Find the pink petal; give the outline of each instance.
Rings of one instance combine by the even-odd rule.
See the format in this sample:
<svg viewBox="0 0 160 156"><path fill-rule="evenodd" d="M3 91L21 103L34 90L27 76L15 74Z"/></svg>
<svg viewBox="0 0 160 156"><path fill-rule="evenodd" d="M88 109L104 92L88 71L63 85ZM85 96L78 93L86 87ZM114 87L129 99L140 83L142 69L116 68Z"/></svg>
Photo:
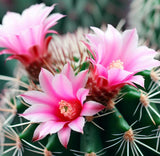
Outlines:
<svg viewBox="0 0 160 156"><path fill-rule="evenodd" d="M101 37L99 38L103 37L104 33L102 30L96 27L91 26L90 28L98 35Z"/></svg>
<svg viewBox="0 0 160 156"><path fill-rule="evenodd" d="M91 45L86 42L82 41L82 42L87 48L91 53L92 54L94 59L97 60L96 55L91 46Z"/></svg>
<svg viewBox="0 0 160 156"><path fill-rule="evenodd" d="M48 30L49 29L56 24L57 24L57 21L66 16L58 13L56 13L51 15L46 19L45 24L45 30Z"/></svg>
<svg viewBox="0 0 160 156"><path fill-rule="evenodd" d="M144 87L144 78L143 77L139 75L134 75L136 76L133 76L131 80L128 80L139 85L143 87Z"/></svg>
<svg viewBox="0 0 160 156"><path fill-rule="evenodd" d="M53 101L58 102L58 100L59 96L57 95L55 90L56 88L54 89L53 85L55 84L53 84L54 78L54 77L50 72L45 69L42 68L40 73L39 76L39 81L41 86L43 90L44 92L45 90L45 93L50 95L53 99Z"/></svg>
<svg viewBox="0 0 160 156"><path fill-rule="evenodd" d="M0 55L3 54L14 54L16 52L14 51L9 50L5 49L1 51L0 50Z"/></svg>
<svg viewBox="0 0 160 156"><path fill-rule="evenodd" d="M16 28L17 23L20 23L21 18L20 14L14 12L10 12L8 11L6 15L3 17L2 24L5 25L6 28L8 32L6 33L12 33L16 31L16 32L18 31L18 27L17 26L17 31Z"/></svg>
<svg viewBox="0 0 160 156"><path fill-rule="evenodd" d="M111 86L119 84L125 83L126 80L125 79L133 73L131 73L129 72L124 70L113 68L109 70L108 71L108 82L109 84L107 85Z"/></svg>
<svg viewBox="0 0 160 156"><path fill-rule="evenodd" d="M21 45L19 45L19 43L17 39L16 35L11 35L9 36L5 35L4 38L6 41L1 40L1 44L3 45L0 45L1 46L5 48L9 48L12 52L15 51L17 55L18 53L16 52L21 50Z"/></svg>
<svg viewBox="0 0 160 156"><path fill-rule="evenodd" d="M55 107L56 102L53 101L55 100L51 97L50 97L44 93L39 91L30 91L26 92L23 94L21 96L25 102L32 105L42 104L51 105L49 106L53 105L52 106L54 105Z"/></svg>
<svg viewBox="0 0 160 156"><path fill-rule="evenodd" d="M34 105L30 106L28 109L26 109L24 113L20 115L22 116L28 120L32 121L33 122L44 122L50 120L56 120L60 119L58 117L54 115L56 113L53 113L57 111L56 110L54 107L50 107L46 105Z"/></svg>
<svg viewBox="0 0 160 156"><path fill-rule="evenodd" d="M43 90L44 91L48 94L50 94L51 96L52 92L54 92L53 88L52 87L52 84L53 86L52 82L54 78L53 74L51 73L47 70L43 68L42 67L40 74L39 75L39 79L40 85Z"/></svg>
<svg viewBox="0 0 160 156"><path fill-rule="evenodd" d="M75 97L73 93L73 90L71 81L69 81L69 80L65 75L61 74L56 74L58 75L55 75L53 82L53 88L59 97L61 97L61 99L65 100L74 99Z"/></svg>
<svg viewBox="0 0 160 156"><path fill-rule="evenodd" d="M66 123L66 122L52 121L52 127L51 127L50 131L51 135L53 133L55 133L62 129ZM53 127L53 125L54 125L54 126Z"/></svg>
<svg viewBox="0 0 160 156"><path fill-rule="evenodd" d="M72 68L68 62L64 67L62 71L62 72L66 77L67 75L67 77L72 83L73 88L73 92L75 93L79 90L78 89L85 87L88 77L87 75L88 71L89 70L82 71L78 73L79 74L75 76L74 72Z"/></svg>
<svg viewBox="0 0 160 156"><path fill-rule="evenodd" d="M48 33L58 34L56 35L60 34L56 31L54 30L48 30L46 31L48 35Z"/></svg>
<svg viewBox="0 0 160 156"><path fill-rule="evenodd" d="M36 25L36 26L25 29L25 31L23 31L20 33L21 39L22 37L21 41L25 41L24 43L22 42L24 46L25 49L26 47L26 52L28 53L27 49L28 50L31 47L36 45L40 47L42 49L44 49L44 45L43 45L45 38L44 40L45 36L45 33L43 29L44 29L43 26L44 25ZM41 55L41 54L42 53L38 54Z"/></svg>
<svg viewBox="0 0 160 156"><path fill-rule="evenodd" d="M102 55L100 61L98 62L104 65L104 66L108 66L112 60L116 60L121 55L122 41L122 36L113 26L109 24L106 32L105 33L105 41L101 43L101 49L102 49L101 51ZM107 58L106 56L107 54Z"/></svg>
<svg viewBox="0 0 160 156"><path fill-rule="evenodd" d="M110 69L108 72L108 83L109 87L112 87L117 85L121 85L123 86L125 84L129 84L135 86L133 83L135 83L141 85L143 88L144 84L144 80L142 76L134 76L134 73L131 73L127 71L119 69Z"/></svg>
<svg viewBox="0 0 160 156"><path fill-rule="evenodd" d="M95 61L98 63L100 62L100 58L102 58L103 54L104 50L105 52L105 47L102 45L106 45L104 43L105 35L104 37L104 33L103 31L103 36L99 36L99 33L97 36L92 34L88 34L87 37L88 41L89 39L90 44L85 43L85 44L90 52L91 52L94 57Z"/></svg>
<svg viewBox="0 0 160 156"><path fill-rule="evenodd" d="M69 141L71 130L68 126L64 126L66 127L62 127L64 128L62 129L58 132L58 136L61 143L66 149Z"/></svg>
<svg viewBox="0 0 160 156"><path fill-rule="evenodd" d="M87 89L82 88L78 90L77 95L78 100L81 102L82 105L83 103L86 99L87 94L88 96L89 90Z"/></svg>
<svg viewBox="0 0 160 156"><path fill-rule="evenodd" d="M12 55L5 59L8 60L17 59L18 60L25 65L28 65L28 61L29 63L31 59L26 55L18 55L14 54L16 55Z"/></svg>
<svg viewBox="0 0 160 156"><path fill-rule="evenodd" d="M41 14L41 18L40 16L41 21L43 21L48 20L46 19L50 17L47 17L52 11L56 5L56 4L51 5L53 6L47 7L44 5L43 10L39 11Z"/></svg>
<svg viewBox="0 0 160 156"><path fill-rule="evenodd" d="M91 34L86 35L86 38L89 40L90 44L95 51L96 47L98 47L98 45L105 42L105 35L104 31L101 30L101 29L94 27L90 27L94 32L96 34L91 33Z"/></svg>
<svg viewBox="0 0 160 156"><path fill-rule="evenodd" d="M95 66L97 70L98 74L97 72L98 75L107 79L108 79L108 73L106 67L104 67L104 66L100 64L96 64Z"/></svg>
<svg viewBox="0 0 160 156"><path fill-rule="evenodd" d="M0 39L0 47L3 47L8 48L10 44L7 39L5 39L1 34ZM15 52L14 51L16 50L11 49L11 51Z"/></svg>
<svg viewBox="0 0 160 156"><path fill-rule="evenodd" d="M137 50L137 55L134 57L132 62L130 64L132 65L130 65L132 70L135 71L139 71L146 70L146 69L150 70L154 67L160 66L160 61L154 59L154 58L156 54L156 52L152 49L148 48L144 46L140 46L142 47L138 47Z"/></svg>
<svg viewBox="0 0 160 156"><path fill-rule="evenodd" d="M96 33L94 34L88 34L86 37L89 41L90 44L85 43L87 44L85 44L89 50L93 55L96 62L99 63L101 59L102 57L103 59L104 53L104 52L108 52L106 50L106 44L105 33L100 29L95 27L91 27L91 29ZM94 49L94 53L93 51Z"/></svg>
<svg viewBox="0 0 160 156"><path fill-rule="evenodd" d="M154 58L156 54L156 52L152 49L150 49L145 46L141 46L139 47L133 51L132 56L127 59L124 63L124 66L125 70L131 71L132 72L136 72L148 69L152 69L152 68L160 65L160 61L155 60Z"/></svg>
<svg viewBox="0 0 160 156"><path fill-rule="evenodd" d="M90 46L95 50L96 54L96 62L105 66L105 67L109 65L112 60L117 59L117 58L120 54L122 45L122 37L120 33L113 27L110 25L108 25L108 28L106 32L104 32L97 28L94 28L94 30L96 33L96 35L90 34L87 37L90 43ZM107 53L107 58L106 56Z"/></svg>
<svg viewBox="0 0 160 156"><path fill-rule="evenodd" d="M88 102L84 103L84 105L82 109L81 114L83 116L93 116L94 115L105 108L105 106L97 102L93 101L86 101Z"/></svg>
<svg viewBox="0 0 160 156"><path fill-rule="evenodd" d="M131 57L132 57L134 50L136 50L138 43L138 37L136 29L131 29L133 30L128 30L124 31L122 35L123 39L122 38L123 42L123 46L122 47L120 60L123 62L124 62Z"/></svg>
<svg viewBox="0 0 160 156"><path fill-rule="evenodd" d="M94 50L98 52L96 52L96 63L104 65L106 67L108 65L108 61L104 60L106 61L103 60L105 59L109 59L107 58L109 57L104 57L104 54L106 56L106 53L109 54L108 52L109 52L106 47L106 45L109 43L105 42L103 44L103 42L96 47L98 49ZM106 63L104 64L102 64L104 62Z"/></svg>
<svg viewBox="0 0 160 156"><path fill-rule="evenodd" d="M94 34L87 34L86 37L88 41L89 39L90 44L94 50L95 50L98 45L102 42L104 41L104 32L100 29L95 27L91 27L91 29L96 33Z"/></svg>
<svg viewBox="0 0 160 156"><path fill-rule="evenodd" d="M41 140L42 139L49 134L49 131L46 132L46 134L40 135L41 129L42 131L45 123L41 123L36 129L34 132L32 141L34 142L35 141ZM46 130L48 128L47 126Z"/></svg>
<svg viewBox="0 0 160 156"><path fill-rule="evenodd" d="M46 121L48 122L42 123L41 123L36 129L34 133L33 140L33 141L37 141L43 138L49 134L52 134L57 132L61 129L62 129L65 123L63 122L50 121Z"/></svg>
<svg viewBox="0 0 160 156"><path fill-rule="evenodd" d="M79 117L77 118L68 124L69 127L73 130L78 132L83 133L83 129L85 122L85 121L84 117Z"/></svg>
<svg viewBox="0 0 160 156"><path fill-rule="evenodd" d="M40 4L36 4L31 6L23 11L22 15L23 19L25 19L24 23L23 24L27 21L31 24L29 25L37 25L42 23L47 17L54 8L55 5L53 5L49 7L45 6L46 5L42 3Z"/></svg>
<svg viewBox="0 0 160 156"><path fill-rule="evenodd" d="M65 66L63 68L62 72L60 73L64 74L71 82L75 77L75 75L73 70L70 64L71 63L69 63L65 64Z"/></svg>
<svg viewBox="0 0 160 156"><path fill-rule="evenodd" d="M74 92L76 92L81 88L85 87L86 83L88 79L88 75L86 74L88 74L88 70L84 70L84 71L79 72L77 76L76 74L76 77L72 80L73 82L73 86Z"/></svg>

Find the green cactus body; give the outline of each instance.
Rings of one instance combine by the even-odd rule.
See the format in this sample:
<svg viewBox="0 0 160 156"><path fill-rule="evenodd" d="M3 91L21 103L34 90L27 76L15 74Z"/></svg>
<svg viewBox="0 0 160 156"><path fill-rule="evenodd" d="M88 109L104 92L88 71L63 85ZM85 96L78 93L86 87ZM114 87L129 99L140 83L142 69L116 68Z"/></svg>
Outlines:
<svg viewBox="0 0 160 156"><path fill-rule="evenodd" d="M90 153L93 153L99 155L97 154L102 154L107 156L108 155L105 151L101 150L104 148L103 145L102 139L101 136L102 131L93 125L93 123L89 122L87 122L85 127L84 129L84 133L85 134L81 135L80 146L80 150L84 152L86 155Z"/></svg>
<svg viewBox="0 0 160 156"><path fill-rule="evenodd" d="M129 26L133 28L134 27L137 29L140 36L143 40L148 42L151 46L157 49L160 49L160 0L136 0L132 2L128 19L129 21Z"/></svg>
<svg viewBox="0 0 160 156"><path fill-rule="evenodd" d="M159 136L160 132L159 128L160 122L159 107L158 105L160 97L159 96L160 94L158 82L159 82L159 69L155 69L151 71L144 71L137 73L143 76L145 80L144 88L138 86L137 88L129 85L125 85L120 91L117 97L113 99L113 104L110 110L105 110L99 114L90 118L92 119L87 121L84 128L84 133L82 134L72 131L70 140L67 149L63 147L59 141L57 134L51 135L40 141L36 142L32 142L33 133L38 124L32 123L27 123L27 121L22 121L27 124L23 125L19 124L18 118L16 115L14 120L12 120L12 125L18 124L16 130L14 127L10 129L4 126L4 132L7 137L5 144L10 144L10 139L16 134L17 139L15 141L17 142L16 147L17 150L24 150L24 155L28 155L30 152L34 155L41 155L48 156L52 155L69 156L75 155L94 156L100 155L104 156L111 155L126 155L128 156L142 153L146 156L153 155L159 155ZM19 113L23 112L27 107L21 99L16 99L16 105L18 114ZM27 85L30 83L23 78L21 81ZM12 149L11 152L8 152L2 156L8 156L12 153ZM82 70L83 70L89 67L86 64ZM10 101L14 103L15 99ZM104 115L109 112L111 114ZM20 153L17 155L20 156Z"/></svg>
<svg viewBox="0 0 160 156"><path fill-rule="evenodd" d="M102 120L102 126L105 130L103 136L104 134L104 138L103 138L106 143L105 143L108 150L109 154L110 155L114 153L115 154L120 154L116 151L118 151L119 145L120 144L116 144L121 140L123 141L127 141L125 139L123 140L123 135L130 130L130 127L127 122L123 117L122 115L116 107L112 109L113 113L109 115L104 117ZM122 138L121 139L117 141L117 137L119 137L119 134L122 134ZM108 148L113 146L114 144L114 148ZM121 150L120 153L124 154Z"/></svg>

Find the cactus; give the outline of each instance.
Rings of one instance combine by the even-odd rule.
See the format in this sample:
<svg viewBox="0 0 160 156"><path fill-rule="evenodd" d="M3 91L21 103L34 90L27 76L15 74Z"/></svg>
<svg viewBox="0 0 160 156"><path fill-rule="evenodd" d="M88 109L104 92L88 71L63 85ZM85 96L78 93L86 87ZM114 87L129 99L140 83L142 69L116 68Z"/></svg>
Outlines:
<svg viewBox="0 0 160 156"><path fill-rule="evenodd" d="M130 12L128 17L128 21L129 27L136 27L140 36L143 40L148 42L149 45L156 49L160 49L160 11L160 1L158 0L136 0L131 3Z"/></svg>
<svg viewBox="0 0 160 156"><path fill-rule="evenodd" d="M142 46L138 46L138 38L136 30L127 30L121 33L109 24L105 32L98 28L92 27L93 32L87 29L80 28L75 32L62 35L55 35L51 36L50 42L43 47L46 40L46 31L42 36L34 29L43 27L47 32L56 33L48 26L53 25L51 18L58 18L63 16L59 14L47 16L54 7L47 7L43 4L33 6L35 10L44 12L39 19L41 22L36 25L29 26L29 30L34 34L28 34L25 39L23 34L11 34L14 44L6 45L11 36L6 36L0 37L0 44L5 50L0 53L10 53L12 58L19 60L19 63L15 71L15 76L11 78L0 74L0 79L9 81L0 96L1 101L0 106L0 151L2 156L19 156L32 155L37 156L41 155L48 156L70 156L74 155L95 156L126 155L126 156L143 155L147 156L154 155L160 155L159 141L160 137L160 114L159 110L160 96L160 62L154 59L156 52L152 49ZM30 70L33 70L31 65L35 60L35 55L39 62L37 70L39 75L36 79L31 76ZM21 46L26 50L24 55L19 55L17 46ZM35 41L36 35L40 36L42 42L37 49L39 40ZM32 40L30 47L27 50L25 42L28 43ZM44 52L50 59L44 59ZM27 32L28 24L25 20L25 26ZM32 9L30 8L26 10L29 14ZM10 21L13 27L17 24ZM4 24L0 28L6 28ZM3 29L0 29L3 35ZM28 68L25 68L27 63ZM46 22L48 27L46 29Z"/></svg>

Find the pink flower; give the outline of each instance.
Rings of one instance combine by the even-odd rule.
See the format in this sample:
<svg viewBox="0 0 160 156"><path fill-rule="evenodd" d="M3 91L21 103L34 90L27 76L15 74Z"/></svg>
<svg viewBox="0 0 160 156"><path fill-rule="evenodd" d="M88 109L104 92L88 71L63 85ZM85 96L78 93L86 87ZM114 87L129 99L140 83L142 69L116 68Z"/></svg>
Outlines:
<svg viewBox="0 0 160 156"><path fill-rule="evenodd" d="M14 12L7 12L2 21L2 25L0 25L0 47L2 47L6 49L1 52L1 54L11 54L11 56L7 58L10 59L17 59L21 61L26 67L27 65L32 63L36 60L47 55L47 51L49 40L50 42L51 37L45 39L46 34L52 32L50 33L55 33L55 31L49 29L56 24L58 20L65 16L58 13L52 14L48 16L54 8L55 4L49 7L45 6L45 4L37 4L30 7L23 11L22 15L19 14Z"/></svg>
<svg viewBox="0 0 160 156"><path fill-rule="evenodd" d="M105 84L106 89L109 91L116 90L114 89L120 88L125 84L129 84L134 86L134 83L138 84L142 86L144 85L144 81L142 77L140 76L135 76L136 73L140 71L148 69L152 69L152 68L160 65L160 61L154 60L154 57L156 53L153 49L150 49L145 46L138 46L138 37L136 29L128 30L124 31L122 34L116 30L113 26L109 25L108 24L108 29L104 32L101 30L95 27L91 27L95 34L88 34L87 37L88 41L89 39L89 43L85 43L88 48L92 54L94 58L95 59L89 58L92 63L94 67L91 73L94 80L94 81L97 80L99 84Z"/></svg>
<svg viewBox="0 0 160 156"><path fill-rule="evenodd" d="M29 91L22 95L23 100L32 105L21 115L32 122L37 122L41 124L36 128L33 138L34 141L39 140L45 137L46 135L51 134L58 132L59 139L63 146L67 147L70 136L71 129L75 131L83 133L83 129L85 122L84 116L90 116L94 115L106 107L96 102L92 101L86 101L86 97L89 91L84 88L86 84L88 70L80 72L76 77L70 65L71 64L66 64L63 69L61 73L54 76L48 71L46 69L42 69L40 73L39 78L40 85L43 91L44 92L36 91Z"/></svg>

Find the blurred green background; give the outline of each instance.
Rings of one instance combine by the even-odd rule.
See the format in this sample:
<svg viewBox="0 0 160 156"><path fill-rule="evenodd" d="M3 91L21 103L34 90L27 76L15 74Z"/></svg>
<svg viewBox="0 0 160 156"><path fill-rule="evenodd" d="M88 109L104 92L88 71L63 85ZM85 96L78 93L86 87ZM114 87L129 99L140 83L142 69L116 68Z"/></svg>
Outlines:
<svg viewBox="0 0 160 156"><path fill-rule="evenodd" d="M131 0L0 0L0 18L1 20L3 16L8 10L11 11L21 12L26 8L32 5L33 4L40 3L44 3L47 5L51 5L55 3L57 3L58 4L55 9L54 11L57 12L67 15L68 16L59 22L60 23L57 27L58 30L62 33L68 32L68 31L72 32L73 31L79 26L87 27L92 26L100 26L104 23L109 23L115 26L117 25L117 24L120 20L121 19L126 17L129 9L129 5Z"/></svg>

